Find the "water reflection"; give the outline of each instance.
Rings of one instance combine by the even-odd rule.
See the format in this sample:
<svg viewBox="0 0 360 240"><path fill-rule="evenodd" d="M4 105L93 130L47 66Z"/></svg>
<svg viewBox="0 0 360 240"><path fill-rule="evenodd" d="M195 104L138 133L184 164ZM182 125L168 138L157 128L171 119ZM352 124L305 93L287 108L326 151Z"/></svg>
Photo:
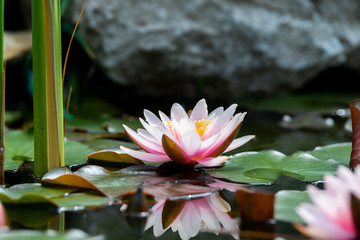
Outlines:
<svg viewBox="0 0 360 240"><path fill-rule="evenodd" d="M238 240L238 219L232 218L229 214L231 207L229 203L217 192L208 196L188 201L172 201L164 199L160 199L151 209L151 213L146 223L145 230L153 227L153 232L156 237L158 237L165 233L170 227L173 232L177 231L181 239L188 239L197 235L201 230L213 232L218 235L221 232L232 232L234 238Z"/></svg>

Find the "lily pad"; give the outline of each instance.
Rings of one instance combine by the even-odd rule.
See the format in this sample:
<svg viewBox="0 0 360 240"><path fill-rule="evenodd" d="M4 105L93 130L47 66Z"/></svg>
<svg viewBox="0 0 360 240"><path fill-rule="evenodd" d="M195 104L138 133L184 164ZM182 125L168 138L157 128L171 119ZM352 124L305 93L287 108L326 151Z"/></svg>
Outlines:
<svg viewBox="0 0 360 240"><path fill-rule="evenodd" d="M245 172L244 171L244 176L250 177L253 178L262 179L271 181L275 181L280 175L282 175L295 178L302 180L306 179L305 178L303 175L284 170L279 169L263 168L257 168L249 170Z"/></svg>
<svg viewBox="0 0 360 240"><path fill-rule="evenodd" d="M223 168L213 169L207 170L208 173L218 178L224 178L232 181L248 183L270 183L275 181L279 176L281 174L307 181L313 181L322 180L323 174L335 174L339 163L333 160L320 160L309 154L304 152L298 152L288 156L286 156L280 152L272 150L267 151L253 152L244 152L233 156L228 160Z"/></svg>
<svg viewBox="0 0 360 240"><path fill-rule="evenodd" d="M284 190L286 191L281 191L276 194L275 203L275 219L289 222L298 223L304 223L304 222L298 215L295 210L297 206L304 202L311 202L310 198L307 192L306 191L302 191Z"/></svg>
<svg viewBox="0 0 360 240"><path fill-rule="evenodd" d="M94 190L111 199L120 198L128 193L135 192L139 186L142 186L144 192L158 198L164 198L174 200L178 200L191 199L215 192L220 190L221 188L178 182L176 177L171 177L167 176L163 177L159 176L156 172L156 168L149 166L139 166L140 168L133 168L131 167L116 171L109 171L99 166L87 165L72 173L69 169L63 168L58 168L51 171L44 176L42 180L43 182L55 184L62 186L70 186L78 188Z"/></svg>
<svg viewBox="0 0 360 240"><path fill-rule="evenodd" d="M34 148L33 131L6 131L5 136L5 170L12 170L16 169L25 161L33 160L34 156ZM87 161L87 156L96 150L87 145L79 142L70 140L66 140L64 143L65 153L65 161L66 165L72 165L84 163Z"/></svg>
<svg viewBox="0 0 360 240"><path fill-rule="evenodd" d="M41 186L41 184L37 183L32 184L30 183L21 184L15 185L10 188L0 187L0 201L4 203L28 204L31 203L44 203L44 202L55 205L57 204L50 199L56 197L63 196L76 190L77 189L71 188L50 188Z"/></svg>
<svg viewBox="0 0 360 240"><path fill-rule="evenodd" d="M347 165L349 164L352 147L352 143L348 142L350 143L340 143L323 146L316 147L313 151L311 151L308 153L319 159L324 160L332 159L342 164Z"/></svg>
<svg viewBox="0 0 360 240"><path fill-rule="evenodd" d="M0 235L2 240L16 240L20 239L25 240L86 240L101 240L105 238L102 236L90 236L80 230L77 230L73 229L75 230L70 230L64 233L59 233L53 230L42 231L28 230L17 230L6 232L1 233Z"/></svg>

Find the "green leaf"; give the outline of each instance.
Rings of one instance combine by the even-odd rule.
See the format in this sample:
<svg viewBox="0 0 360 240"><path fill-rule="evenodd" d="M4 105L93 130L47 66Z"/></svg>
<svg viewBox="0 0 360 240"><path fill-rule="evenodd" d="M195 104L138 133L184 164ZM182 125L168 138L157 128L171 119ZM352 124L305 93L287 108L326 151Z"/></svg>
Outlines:
<svg viewBox="0 0 360 240"><path fill-rule="evenodd" d="M314 150L309 152L311 155L319 159L324 160L332 159L342 164L347 165L349 164L352 147L352 143L336 143L338 144L333 144L325 146L320 147L320 146L315 148Z"/></svg>
<svg viewBox="0 0 360 240"><path fill-rule="evenodd" d="M6 140L5 145L5 170L13 170L18 168L22 164L24 160L34 160L34 144L33 133L30 131L6 131L5 136ZM66 165L72 165L85 163L89 154L95 151L94 149L87 145L76 141L70 140L65 140L65 159Z"/></svg>
<svg viewBox="0 0 360 240"><path fill-rule="evenodd" d="M295 178L302 180L306 179L305 178L303 175L295 173L288 171L278 169L264 168L254 168L256 169L249 170L245 172L244 171L244 176L253 178L262 179L270 181L274 181L281 175L283 175Z"/></svg>
<svg viewBox="0 0 360 240"><path fill-rule="evenodd" d="M274 181L282 174L307 181L313 181L322 180L323 174L335 174L339 163L333 160L325 160L327 161L320 160L309 154L304 152L298 152L288 156L286 156L278 151L268 150L269 151L253 152L244 152L233 156L228 160L223 168L213 169L207 170L208 173L218 178L224 178L232 181L248 183L270 183Z"/></svg>
<svg viewBox="0 0 360 240"><path fill-rule="evenodd" d="M63 196L76 190L77 189L71 188L54 188L44 187L37 183L31 184L30 182L25 184L21 184L15 185L9 188L0 187L0 201L4 203L28 204L33 203L48 203L53 205L57 205L51 198Z"/></svg>
<svg viewBox="0 0 360 240"><path fill-rule="evenodd" d="M30 160L34 158L34 145L33 136L32 132L28 131L6 131L5 134L5 170L11 170L16 169L24 162L21 160Z"/></svg>
<svg viewBox="0 0 360 240"><path fill-rule="evenodd" d="M64 233L59 233L53 230L42 231L26 230L13 230L15 231L3 232L1 234L1 239L4 240L19 240L17 239L26 240L86 240L101 240L105 238L101 236L90 236L80 230L70 230Z"/></svg>
<svg viewBox="0 0 360 240"><path fill-rule="evenodd" d="M275 203L275 219L290 222L304 223L304 222L299 216L296 212L295 210L300 204L304 202L308 202L311 203L310 197L306 191L299 191L288 190L284 191L281 191L276 194Z"/></svg>
<svg viewBox="0 0 360 240"><path fill-rule="evenodd" d="M65 146L65 163L67 166L85 163L87 161L87 157L90 153L94 152L94 149L87 145L79 142L70 140L66 140L64 144Z"/></svg>

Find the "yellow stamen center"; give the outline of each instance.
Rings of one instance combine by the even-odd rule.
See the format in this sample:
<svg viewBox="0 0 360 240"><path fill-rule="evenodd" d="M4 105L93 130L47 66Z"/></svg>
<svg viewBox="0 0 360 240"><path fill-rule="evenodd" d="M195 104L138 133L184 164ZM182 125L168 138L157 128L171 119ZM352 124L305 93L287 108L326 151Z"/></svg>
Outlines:
<svg viewBox="0 0 360 240"><path fill-rule="evenodd" d="M195 124L197 133L201 136L199 137L202 137L206 129L206 128L211 121L205 120L195 120L194 123Z"/></svg>

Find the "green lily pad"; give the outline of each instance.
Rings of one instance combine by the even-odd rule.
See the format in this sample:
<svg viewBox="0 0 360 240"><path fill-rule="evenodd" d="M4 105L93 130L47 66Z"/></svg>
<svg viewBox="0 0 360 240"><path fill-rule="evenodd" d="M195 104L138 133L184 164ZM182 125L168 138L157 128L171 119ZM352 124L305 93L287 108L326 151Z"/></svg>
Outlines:
<svg viewBox="0 0 360 240"><path fill-rule="evenodd" d="M90 236L80 230L77 230L73 229L75 230L70 230L64 233L59 233L53 230L42 231L28 230L18 230L0 233L0 238L3 240L16 240L20 239L25 240L86 240L101 240L105 238L101 236Z"/></svg>
<svg viewBox="0 0 360 240"><path fill-rule="evenodd" d="M290 222L304 223L304 222L295 211L296 207L298 207L301 203L306 202L311 202L310 198L307 192L306 191L302 191L284 190L286 191L281 191L276 194L275 203L275 219Z"/></svg>
<svg viewBox="0 0 360 240"><path fill-rule="evenodd" d="M80 193L79 192L73 193L79 190L78 188L70 187L53 187L55 186L49 187L43 186L38 183L28 183L26 184L21 184L15 185L9 188L0 187L0 201L7 204L25 205L32 204L33 207L35 203L36 204L41 204L54 207L62 207L71 208L80 206L84 207L96 207L104 205L112 201L109 198L88 192L84 192Z"/></svg>
<svg viewBox="0 0 360 240"><path fill-rule="evenodd" d="M33 203L47 203L55 205L57 204L50 199L56 197L63 196L76 190L77 189L71 188L52 188L40 186L42 185L38 183L31 184L33 183L27 183L15 185L10 188L0 187L0 201L6 203L26 204Z"/></svg>
<svg viewBox="0 0 360 240"><path fill-rule="evenodd" d="M254 183L270 183L274 181L282 174L306 181L313 181L322 180L324 174L335 174L339 163L333 160L320 160L309 154L304 152L298 152L291 155L287 156L277 151L271 150L266 151L254 152L245 152L232 156L226 163L224 167L216 169L207 170L208 173L218 178L224 178L235 182Z"/></svg>
<svg viewBox="0 0 360 240"><path fill-rule="evenodd" d="M23 162L23 160L32 160L34 156L34 147L33 136L32 132L26 131L5 131L5 170L13 170L18 168Z"/></svg>
<svg viewBox="0 0 360 240"><path fill-rule="evenodd" d="M16 169L25 161L33 160L34 156L34 144L33 135L32 131L6 131L5 136L5 170L12 170ZM87 156L96 150L87 145L76 141L71 140L67 140L64 142L65 154L65 161L66 165L72 165L84 163L87 161Z"/></svg>
<svg viewBox="0 0 360 240"><path fill-rule="evenodd" d="M284 170L279 169L263 168L257 168L249 170L245 172L244 171L244 176L252 178L262 179L270 181L275 181L280 175L284 175L302 180L306 179L304 178L306 177L300 174L299 174Z"/></svg>
<svg viewBox="0 0 360 240"><path fill-rule="evenodd" d="M338 144L333 144L325 146L320 147L320 146L315 148L314 150L309 152L311 155L319 159L324 160L332 159L342 164L347 165L349 164L352 147L352 143L336 143Z"/></svg>

